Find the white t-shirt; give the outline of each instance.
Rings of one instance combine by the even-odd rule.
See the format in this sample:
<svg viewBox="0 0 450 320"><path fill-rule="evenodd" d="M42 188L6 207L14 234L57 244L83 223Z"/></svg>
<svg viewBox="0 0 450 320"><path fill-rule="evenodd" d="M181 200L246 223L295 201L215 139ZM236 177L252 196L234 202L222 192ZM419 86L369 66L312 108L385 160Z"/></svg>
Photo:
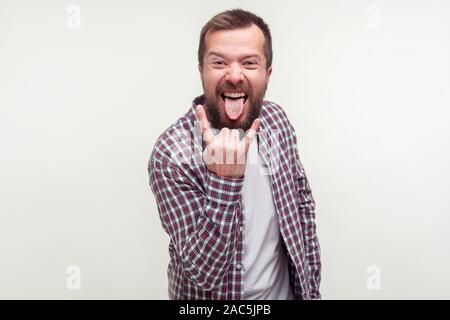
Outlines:
<svg viewBox="0 0 450 320"><path fill-rule="evenodd" d="M282 248L278 215L274 205L271 188L271 181L263 160L258 151L258 140L255 138L249 147L243 189L241 194L244 214L244 228L243 232L244 242L243 264L244 268L244 299L253 300L292 300L293 296L289 281L289 274L287 260Z"/></svg>

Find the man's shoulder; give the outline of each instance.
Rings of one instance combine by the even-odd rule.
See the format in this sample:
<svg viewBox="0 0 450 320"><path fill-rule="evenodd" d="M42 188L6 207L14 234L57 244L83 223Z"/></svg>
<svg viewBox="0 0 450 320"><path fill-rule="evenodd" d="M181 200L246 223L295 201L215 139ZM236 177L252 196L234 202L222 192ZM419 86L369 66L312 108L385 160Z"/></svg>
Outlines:
<svg viewBox="0 0 450 320"><path fill-rule="evenodd" d="M285 131L290 133L294 133L293 127L291 123L288 118L287 114L283 107L279 104L269 100L264 100L261 111L261 117L265 123L270 129L275 130L280 130Z"/></svg>
<svg viewBox="0 0 450 320"><path fill-rule="evenodd" d="M183 149L188 142L192 139L193 135L194 123L192 117L192 110L190 110L179 118L160 134L161 135L157 138L152 151L151 159L160 159L168 157L172 154L178 150Z"/></svg>

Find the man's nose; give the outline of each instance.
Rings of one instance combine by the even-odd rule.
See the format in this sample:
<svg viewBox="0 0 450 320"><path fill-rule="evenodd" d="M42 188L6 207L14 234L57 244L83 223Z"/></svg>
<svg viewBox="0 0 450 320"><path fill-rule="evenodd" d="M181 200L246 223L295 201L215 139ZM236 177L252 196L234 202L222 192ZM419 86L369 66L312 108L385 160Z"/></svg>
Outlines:
<svg viewBox="0 0 450 320"><path fill-rule="evenodd" d="M227 75L226 76L226 80L231 83L236 84L237 84L243 81L244 79L241 68L238 66L231 66L228 71Z"/></svg>

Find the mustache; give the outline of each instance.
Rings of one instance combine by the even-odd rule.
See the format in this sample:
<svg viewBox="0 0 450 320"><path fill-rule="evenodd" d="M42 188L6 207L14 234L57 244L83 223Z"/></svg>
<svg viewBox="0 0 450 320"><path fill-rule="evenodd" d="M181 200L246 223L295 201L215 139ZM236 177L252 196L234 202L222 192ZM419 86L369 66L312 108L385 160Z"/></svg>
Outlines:
<svg viewBox="0 0 450 320"><path fill-rule="evenodd" d="M250 86L248 86L244 84L236 86L229 83L225 83L218 85L216 89L216 94L219 95L226 91L242 91L246 93L246 94L250 96L253 92Z"/></svg>

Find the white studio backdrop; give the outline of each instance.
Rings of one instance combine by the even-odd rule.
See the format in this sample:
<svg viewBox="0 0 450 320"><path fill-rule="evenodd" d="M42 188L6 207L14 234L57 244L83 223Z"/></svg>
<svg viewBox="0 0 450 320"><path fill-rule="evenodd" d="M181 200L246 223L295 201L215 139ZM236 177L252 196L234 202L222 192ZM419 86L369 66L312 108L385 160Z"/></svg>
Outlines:
<svg viewBox="0 0 450 320"><path fill-rule="evenodd" d="M193 98L202 92L196 58L200 29L209 18L222 10L240 7L260 15L271 26L274 50L273 72L266 98L283 105L298 134L300 154L317 203L317 223L323 263L321 291L324 299L450 299L450 235L448 231L450 224L450 131L450 2L445 0L249 1L34 1L0 0L0 260L0 299L167 299L168 236L162 230L154 197L148 184L147 163L157 137L187 111Z"/></svg>

